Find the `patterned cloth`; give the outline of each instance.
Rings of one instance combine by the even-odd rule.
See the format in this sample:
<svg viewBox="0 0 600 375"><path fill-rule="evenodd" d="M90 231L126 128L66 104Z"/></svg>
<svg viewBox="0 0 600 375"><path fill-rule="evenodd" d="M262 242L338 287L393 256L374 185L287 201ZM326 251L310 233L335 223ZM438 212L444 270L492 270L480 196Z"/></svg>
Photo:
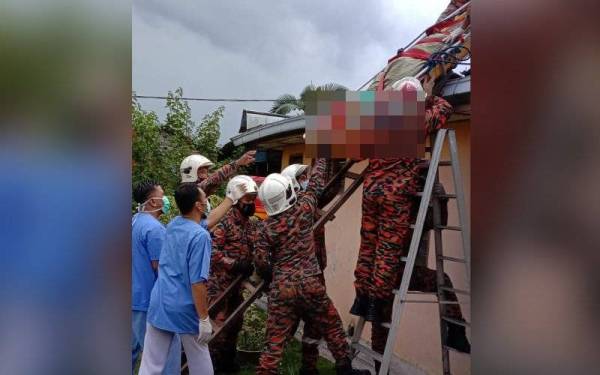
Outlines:
<svg viewBox="0 0 600 375"><path fill-rule="evenodd" d="M401 51L396 55L388 60L388 64L384 70L378 74L367 90L385 90L395 82L404 77L415 76L426 67L428 58L434 53L439 52L450 46L446 42L445 44L444 39L460 28L466 30L470 23L469 10L455 16L448 20L437 23L425 31L426 36L411 47L405 51ZM453 65L446 63L437 65L428 72L429 76L435 79L444 74ZM453 1L443 13L448 15L456 9L452 3L463 3L463 1ZM464 58L467 54L467 50L461 49L452 54L458 58ZM466 48L470 46L470 40L466 39L463 44Z"/></svg>
<svg viewBox="0 0 600 375"><path fill-rule="evenodd" d="M420 184L419 159L405 158L391 158L387 159L370 159L365 176L363 188L361 241L355 274L355 286L359 294L385 299L393 297L392 290L398 285L402 275L400 271L401 264L400 257L407 255L411 232L409 227L414 201L412 197ZM452 110L450 104L442 98L430 96L426 102L425 117L426 132L429 134L444 126Z"/></svg>
<svg viewBox="0 0 600 375"><path fill-rule="evenodd" d="M311 176L306 192L298 196L298 200L292 207L280 214L267 218L258 233L255 249L255 262L258 269L266 269L271 265L273 272L269 301L267 325L267 342L256 370L256 374L275 374L287 340L293 335L300 319L304 320L308 327L318 327L337 363L346 363L349 359L350 351L339 315L326 293L321 271L315 252L315 240L312 228L315 220L318 198L323 193L326 159L319 159Z"/></svg>
<svg viewBox="0 0 600 375"><path fill-rule="evenodd" d="M285 344L293 335L297 322L301 319L315 327L319 327L336 362L340 363L348 361L350 356L350 351L338 312L327 295L323 284L317 275L305 278L303 283L281 281L272 286L269 296L267 327L267 342L256 370L256 375L271 374L278 374L278 364L283 354Z"/></svg>
<svg viewBox="0 0 600 375"><path fill-rule="evenodd" d="M256 223L243 216L235 205L216 226L213 232L211 263L211 271L208 285L209 303L213 302L235 279L239 275L230 270L236 260L252 261L253 255L253 246L256 227ZM218 336L210 344L211 356L215 364L235 354L238 334L242 327L243 317L234 321ZM231 314L243 302L242 288L238 287L230 293L228 297L213 314L212 319L217 325L222 325Z"/></svg>
<svg viewBox="0 0 600 375"><path fill-rule="evenodd" d="M221 167L221 168L214 172L205 179L198 184L198 185L205 193L207 197L215 192L215 191L221 184L225 182L237 172L240 167L237 163L237 161L235 161Z"/></svg>

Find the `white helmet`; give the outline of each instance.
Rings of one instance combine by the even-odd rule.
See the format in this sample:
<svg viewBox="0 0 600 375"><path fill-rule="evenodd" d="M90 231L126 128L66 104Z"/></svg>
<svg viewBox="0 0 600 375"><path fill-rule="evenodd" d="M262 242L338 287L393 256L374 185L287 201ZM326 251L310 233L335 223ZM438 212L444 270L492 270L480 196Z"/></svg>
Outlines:
<svg viewBox="0 0 600 375"><path fill-rule="evenodd" d="M296 192L301 189L300 185L297 180L297 176L298 176L305 172L309 165L297 164L292 164L287 167L281 171L282 175L290 179L292 182L293 187Z"/></svg>
<svg viewBox="0 0 600 375"><path fill-rule="evenodd" d="M267 215L271 216L276 215L289 209L296 201L296 195L292 185L292 181L288 178L278 173L273 173L266 177L259 189L258 195L264 206Z"/></svg>
<svg viewBox="0 0 600 375"><path fill-rule="evenodd" d="M230 197L231 196L235 196L234 191L237 187L237 186L241 184L245 187L246 191L244 195L254 193L255 195L258 191L258 187L255 181L250 177L246 175L238 175L229 180L226 189L226 196ZM233 203L234 204L238 203L236 199Z"/></svg>
<svg viewBox="0 0 600 375"><path fill-rule="evenodd" d="M402 91L405 89L412 90L416 91L418 95L425 95L423 87L420 81L414 77L408 76L410 77L405 77L397 81L392 84L391 89L395 91Z"/></svg>
<svg viewBox="0 0 600 375"><path fill-rule="evenodd" d="M197 175L197 170L202 167L209 167L214 165L209 159L199 154L194 154L185 158L182 162L180 166L181 182L196 182L198 178Z"/></svg>

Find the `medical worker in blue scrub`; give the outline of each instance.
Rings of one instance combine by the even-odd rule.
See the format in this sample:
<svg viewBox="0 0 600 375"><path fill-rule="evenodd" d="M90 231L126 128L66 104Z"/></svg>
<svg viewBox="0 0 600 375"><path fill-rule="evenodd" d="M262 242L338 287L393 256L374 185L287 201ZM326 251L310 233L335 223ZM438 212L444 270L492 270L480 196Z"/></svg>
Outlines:
<svg viewBox="0 0 600 375"><path fill-rule="evenodd" d="M152 289L156 279L160 253L165 234L165 226L158 220L161 215L169 212L170 202L164 194L162 187L156 181L143 181L136 186L133 191L134 199L138 204L138 212L132 217L132 372L144 345L144 339L146 328L146 318ZM181 362L181 344L178 337L174 336L172 349L169 353L163 375L180 374Z"/></svg>
<svg viewBox="0 0 600 375"><path fill-rule="evenodd" d="M158 269L158 278L152 291L149 305L144 349L139 375L160 375L165 367L169 351L175 334L179 334L187 357L190 375L213 375L213 370L207 343L212 333L212 327L209 320L206 283L209 277L211 250L211 237L207 230L208 226L206 220L202 220L202 216L206 209L207 202L205 193L193 183L182 183L175 191L175 199L181 214L172 220L167 226L165 241L161 252ZM238 201L244 194L244 189L240 187L231 191L227 197L231 201Z"/></svg>

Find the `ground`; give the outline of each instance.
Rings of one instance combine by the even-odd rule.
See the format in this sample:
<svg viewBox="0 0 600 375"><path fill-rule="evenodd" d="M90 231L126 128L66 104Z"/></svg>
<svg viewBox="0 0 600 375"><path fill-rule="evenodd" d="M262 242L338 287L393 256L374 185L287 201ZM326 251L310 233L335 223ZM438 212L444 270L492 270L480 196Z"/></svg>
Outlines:
<svg viewBox="0 0 600 375"><path fill-rule="evenodd" d="M264 341L266 313L255 305L251 305L244 315L244 324L238 340L238 347L248 350L261 351ZM280 365L281 374L286 375L298 374L301 363L301 345L297 340L292 339L285 350L284 357ZM333 363L321 357L317 364L320 375L335 375L335 367ZM242 370L237 374L242 375L253 375L256 364L255 362L241 362ZM135 372L136 374L139 367L139 359Z"/></svg>
<svg viewBox="0 0 600 375"><path fill-rule="evenodd" d="M289 375L298 374L301 363L301 346L299 342L293 339L288 346L284 355L284 358L281 364L281 374ZM323 358L320 358L318 364L319 375L335 375L335 369L334 364ZM254 365L244 365L239 375L250 375L255 374L254 369Z"/></svg>

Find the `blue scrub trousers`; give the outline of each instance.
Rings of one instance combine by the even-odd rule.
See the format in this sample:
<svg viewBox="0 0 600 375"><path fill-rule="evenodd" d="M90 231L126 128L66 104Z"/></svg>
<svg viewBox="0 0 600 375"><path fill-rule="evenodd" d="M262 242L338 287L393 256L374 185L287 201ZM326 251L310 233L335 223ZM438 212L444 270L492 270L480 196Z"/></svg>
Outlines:
<svg viewBox="0 0 600 375"><path fill-rule="evenodd" d="M140 311L132 310L132 374L135 368L135 365L143 349L144 343L144 339L146 332L146 321L147 313L144 311ZM171 345L163 375L179 375L181 372L181 340L179 335L173 335L173 341Z"/></svg>

